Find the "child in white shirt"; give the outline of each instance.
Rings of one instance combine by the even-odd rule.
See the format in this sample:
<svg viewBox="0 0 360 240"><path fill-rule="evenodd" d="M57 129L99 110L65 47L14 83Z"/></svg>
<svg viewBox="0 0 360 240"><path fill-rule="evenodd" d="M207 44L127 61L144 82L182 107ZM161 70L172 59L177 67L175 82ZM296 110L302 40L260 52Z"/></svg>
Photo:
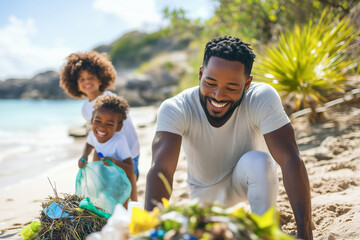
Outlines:
<svg viewBox="0 0 360 240"><path fill-rule="evenodd" d="M130 150L124 135L115 133L120 132L123 126L123 122L126 118L129 106L124 98L113 95L102 95L97 98L94 106L94 110L92 120L92 128L89 133L87 139L87 143L82 156L78 162L79 167L82 168L86 165L88 157L93 148L98 153L102 153L104 157L100 159L106 165L108 165L107 160L112 162L116 165L124 170L130 181L132 187L131 194L131 201L137 201L136 175L134 173L134 168ZM96 158L94 161L98 161Z"/></svg>
<svg viewBox="0 0 360 240"><path fill-rule="evenodd" d="M69 55L65 65L60 72L60 86L66 91L69 96L76 98L84 97L88 99L84 104L82 108L82 115L88 123L88 128L91 129L91 120L94 108L93 107L96 100L99 96L106 95L114 95L116 94L106 90L112 88L116 79L116 71L114 67L106 54L100 54L94 50L86 53L74 53ZM138 165L139 153L140 151L138 137L133 124L129 115L127 113L127 117L124 121L122 131L119 133L125 136L127 142L130 150L134 166L134 171L137 177L139 176ZM99 159L96 153L94 153L94 159Z"/></svg>

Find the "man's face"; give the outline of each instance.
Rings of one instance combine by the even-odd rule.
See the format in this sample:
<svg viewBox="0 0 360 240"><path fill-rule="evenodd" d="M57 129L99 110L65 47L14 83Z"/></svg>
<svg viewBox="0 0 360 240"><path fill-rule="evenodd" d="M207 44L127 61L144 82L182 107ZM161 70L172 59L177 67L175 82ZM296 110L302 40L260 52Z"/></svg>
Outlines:
<svg viewBox="0 0 360 240"><path fill-rule="evenodd" d="M239 104L244 91L248 89L252 80L252 76L248 77L245 74L245 65L237 61L230 61L217 57L211 57L207 65L201 67L199 72L200 88L200 100L209 121L212 125L223 124L227 121L235 109Z"/></svg>
<svg viewBox="0 0 360 240"><path fill-rule="evenodd" d="M115 113L111 110L103 108L100 107L98 110L95 110L94 115L92 121L92 129L95 136L100 143L103 143L108 141L115 133L116 132L121 130L122 124L119 120L120 118L120 114L116 113Z"/></svg>

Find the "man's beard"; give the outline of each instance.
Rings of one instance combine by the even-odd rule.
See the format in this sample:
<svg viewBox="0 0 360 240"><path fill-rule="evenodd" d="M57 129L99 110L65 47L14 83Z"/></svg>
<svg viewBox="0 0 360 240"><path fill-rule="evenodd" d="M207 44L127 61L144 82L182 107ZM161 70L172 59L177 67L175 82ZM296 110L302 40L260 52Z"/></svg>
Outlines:
<svg viewBox="0 0 360 240"><path fill-rule="evenodd" d="M241 103L245 94L245 90L244 88L242 95L242 97L236 102L232 102L230 107L229 109L223 116L219 117L212 116L209 112L206 106L206 103L207 99L210 99L215 100L212 98L206 97L199 91L200 102L209 121L212 122L220 122L224 121L230 117L235 110Z"/></svg>

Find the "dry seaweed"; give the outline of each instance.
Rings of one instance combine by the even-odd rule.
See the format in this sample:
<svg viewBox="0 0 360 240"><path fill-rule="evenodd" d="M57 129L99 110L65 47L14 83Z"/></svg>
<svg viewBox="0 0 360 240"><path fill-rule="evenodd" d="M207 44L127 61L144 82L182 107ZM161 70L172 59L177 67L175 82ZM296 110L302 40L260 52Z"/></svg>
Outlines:
<svg viewBox="0 0 360 240"><path fill-rule="evenodd" d="M68 217L57 218L53 219L48 216L42 210L40 218L41 227L36 238L35 239L47 240L50 239L77 239L75 240L85 239L86 236L93 232L100 231L107 221L107 218L102 218L94 214L93 212L86 209L80 209L79 204L83 197L77 195L63 194L64 198L60 198L57 194L55 189L54 189L56 197L49 197L48 201L42 203L42 208L44 209L48 207L55 202L61 207L63 211L70 214L72 216Z"/></svg>

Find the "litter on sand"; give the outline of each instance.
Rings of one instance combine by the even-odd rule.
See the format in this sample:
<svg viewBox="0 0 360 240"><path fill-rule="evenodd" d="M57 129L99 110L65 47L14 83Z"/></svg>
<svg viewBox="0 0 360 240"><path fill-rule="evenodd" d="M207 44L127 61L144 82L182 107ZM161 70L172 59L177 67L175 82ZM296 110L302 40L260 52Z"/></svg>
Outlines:
<svg viewBox="0 0 360 240"><path fill-rule="evenodd" d="M82 197L77 195L63 194L63 198L59 197L56 193L56 197L50 197L44 202L41 204L43 209L40 214L39 224L36 224L37 231L33 233L28 228L32 229L30 225L24 228L22 232L24 231L23 239L37 239L41 240L60 239L85 239L86 236L96 231L100 231L107 221L110 215L101 209L98 208L91 203L89 198Z"/></svg>

